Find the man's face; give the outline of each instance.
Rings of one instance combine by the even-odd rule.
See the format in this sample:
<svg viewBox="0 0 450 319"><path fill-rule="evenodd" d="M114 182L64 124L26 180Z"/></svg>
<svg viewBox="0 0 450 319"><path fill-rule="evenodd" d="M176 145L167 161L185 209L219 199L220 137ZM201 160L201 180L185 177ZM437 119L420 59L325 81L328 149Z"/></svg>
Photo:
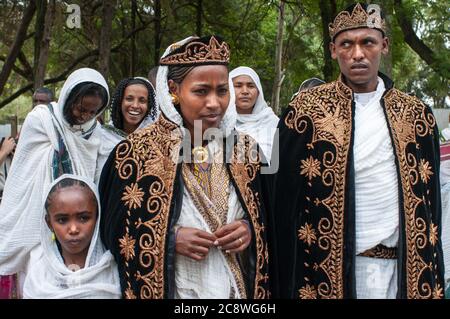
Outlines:
<svg viewBox="0 0 450 319"><path fill-rule="evenodd" d="M47 105L48 104L51 102L49 96L45 93L37 93L37 92L33 94L32 99L32 106L35 107L36 105L43 104Z"/></svg>
<svg viewBox="0 0 450 319"><path fill-rule="evenodd" d="M348 30L341 33L335 38L335 42L330 44L330 48L333 59L337 60L341 71L348 83L347 83L355 92L359 93L370 92L376 89L379 68L382 54L385 55L388 53L388 38L384 37L379 30L366 28L358 28L360 29Z"/></svg>

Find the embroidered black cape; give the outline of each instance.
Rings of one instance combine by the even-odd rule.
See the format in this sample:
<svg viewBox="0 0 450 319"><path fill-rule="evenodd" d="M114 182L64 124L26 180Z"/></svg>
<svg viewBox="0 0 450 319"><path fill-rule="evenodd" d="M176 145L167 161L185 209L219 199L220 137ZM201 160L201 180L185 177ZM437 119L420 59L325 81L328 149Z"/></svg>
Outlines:
<svg viewBox="0 0 450 319"><path fill-rule="evenodd" d="M117 263L121 280L121 287L124 298L146 298L157 299L174 297L175 274L174 269L175 245L173 228L180 214L184 188L179 157L182 153L180 128L161 114L158 121L147 128L134 133L115 147L103 169L99 187L102 207L101 226L102 240L114 256ZM248 264L242 265L248 298L268 298L270 294L268 288L268 253L265 226L265 211L263 202L259 200L261 185L259 159L244 161L239 156L243 154L251 159L250 151L255 142L246 136L238 135L232 142L231 151L226 155L229 160L227 166L230 178L235 188L252 230L252 241L248 250ZM236 150L245 150L241 154Z"/></svg>
<svg viewBox="0 0 450 319"><path fill-rule="evenodd" d="M273 196L271 214L273 230L271 234L271 281L274 285L272 291L275 297L288 298L356 298L355 277L355 212L353 150L354 132L354 103L352 90L345 85L341 76L340 80L301 92L290 104L279 123L279 169L272 182ZM441 208L439 178L439 152L438 131L435 119L430 109L419 100L394 88L391 80L381 74L387 88L381 100L389 130L394 152L399 184L399 203L398 290L397 298L442 298L444 293L443 258L441 243Z"/></svg>

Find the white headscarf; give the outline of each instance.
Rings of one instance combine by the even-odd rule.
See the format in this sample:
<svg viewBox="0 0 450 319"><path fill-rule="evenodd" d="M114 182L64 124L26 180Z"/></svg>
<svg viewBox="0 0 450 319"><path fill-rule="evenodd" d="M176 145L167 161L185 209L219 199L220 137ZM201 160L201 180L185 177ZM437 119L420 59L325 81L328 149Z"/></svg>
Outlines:
<svg viewBox="0 0 450 319"><path fill-rule="evenodd" d="M100 240L99 234L100 212L99 197L97 191L97 187L88 179L74 175L65 174L60 177L47 188L46 199L52 187L62 180L68 178L78 180L87 184L96 197L98 208L98 216L85 263L85 267L74 272L65 265L57 246L56 241L52 240L52 233L45 220L45 199L41 206L41 219L40 232L41 244L34 248L30 255L30 260L25 279L23 291L24 298L39 299L84 298L120 298L121 296L119 277L116 264L111 253L105 250Z"/></svg>
<svg viewBox="0 0 450 319"><path fill-rule="evenodd" d="M231 71L229 75L229 82L230 88L233 88L232 94L234 95L233 79L239 76L244 75L249 76L255 84L259 93L254 107L251 114L238 114L236 128L239 131L249 135L257 141L267 159L270 160L273 140L279 120L271 108L267 104L264 98L264 94L259 77L255 71L249 67L241 66Z"/></svg>
<svg viewBox="0 0 450 319"><path fill-rule="evenodd" d="M173 105L167 79L169 67L161 64L158 68L156 83L156 96L162 113L170 120L176 124L181 128L183 127L183 118ZM235 127L237 114L235 107L235 97L231 87L230 88L230 100L229 105L220 124L219 128L225 136L229 135ZM171 52L173 47L179 47L196 38L191 36L168 47L161 58L166 57Z"/></svg>
<svg viewBox="0 0 450 319"><path fill-rule="evenodd" d="M102 75L93 69L83 68L72 73L64 83L58 102L53 104L54 116L46 105L38 105L28 114L22 127L19 141L6 183L0 208L0 275L6 275L19 272L25 266L30 250L40 242L39 230L41 211L41 204L44 198L44 190L53 180L52 162L55 150L59 150L59 144L58 133L62 137L71 161L73 173L94 180L96 170L98 154L101 142L101 136L100 125L96 125L95 118L82 125L70 126L63 116L63 107L70 93L77 84L84 82L93 82L103 86L108 93L108 87ZM82 138L86 131L90 133L89 138Z"/></svg>

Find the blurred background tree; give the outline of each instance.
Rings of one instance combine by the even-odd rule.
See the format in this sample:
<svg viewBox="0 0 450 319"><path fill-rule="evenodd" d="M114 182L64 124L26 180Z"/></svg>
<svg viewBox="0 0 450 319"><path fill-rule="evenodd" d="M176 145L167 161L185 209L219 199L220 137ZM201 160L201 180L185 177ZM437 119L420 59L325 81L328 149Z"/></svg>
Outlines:
<svg viewBox="0 0 450 319"><path fill-rule="evenodd" d="M0 0L0 77L0 122L17 113L20 122L31 109L31 96L35 88L44 85L58 93L66 77L75 69L86 66L98 69L106 76L112 92L121 78L132 76L146 76L169 44L191 35L219 34L229 42L232 52L230 69L242 65L250 66L260 74L266 100L279 112L286 107L302 81L311 77L318 77L332 82L339 73L336 62L332 61L328 49L329 40L328 26L335 14L353 2L342 0L229 0L224 1L196 0L72 0L68 1L50 0ZM435 108L449 108L450 41L449 36L450 7L447 0L383 0L370 2L381 6L385 12L390 29L391 53L383 63L382 70L393 77L398 88L416 95ZM279 17L282 8L284 13L281 23ZM279 84L280 90L274 90Z"/></svg>

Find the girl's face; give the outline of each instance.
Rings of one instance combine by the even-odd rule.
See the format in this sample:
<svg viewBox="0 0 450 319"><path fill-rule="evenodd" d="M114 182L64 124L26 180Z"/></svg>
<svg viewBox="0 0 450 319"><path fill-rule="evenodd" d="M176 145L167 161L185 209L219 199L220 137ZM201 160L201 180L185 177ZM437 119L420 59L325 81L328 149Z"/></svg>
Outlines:
<svg viewBox="0 0 450 319"><path fill-rule="evenodd" d="M122 101L121 109L124 121L123 125L124 127L124 131L129 134L135 131L146 115L148 110L148 90L144 85L140 84L133 84L126 87L124 93Z"/></svg>
<svg viewBox="0 0 450 319"><path fill-rule="evenodd" d="M202 132L209 128L218 128L228 106L230 98L228 82L228 70L226 66L220 65L206 65L196 67L186 75L180 85L169 79L170 92L178 95L181 112L186 127L193 135L194 129L194 121L199 119L202 123Z"/></svg>
<svg viewBox="0 0 450 319"><path fill-rule="evenodd" d="M72 125L81 125L86 123L91 120L97 115L100 110L102 106L102 99L98 96L83 96L76 102L71 107L69 112L66 116L66 120Z"/></svg>
<svg viewBox="0 0 450 319"><path fill-rule="evenodd" d="M89 189L76 185L56 190L52 195L46 220L49 227L54 233L62 249L62 254L65 260L72 260L82 258L86 258L96 223L97 217L97 204L94 195Z"/></svg>

